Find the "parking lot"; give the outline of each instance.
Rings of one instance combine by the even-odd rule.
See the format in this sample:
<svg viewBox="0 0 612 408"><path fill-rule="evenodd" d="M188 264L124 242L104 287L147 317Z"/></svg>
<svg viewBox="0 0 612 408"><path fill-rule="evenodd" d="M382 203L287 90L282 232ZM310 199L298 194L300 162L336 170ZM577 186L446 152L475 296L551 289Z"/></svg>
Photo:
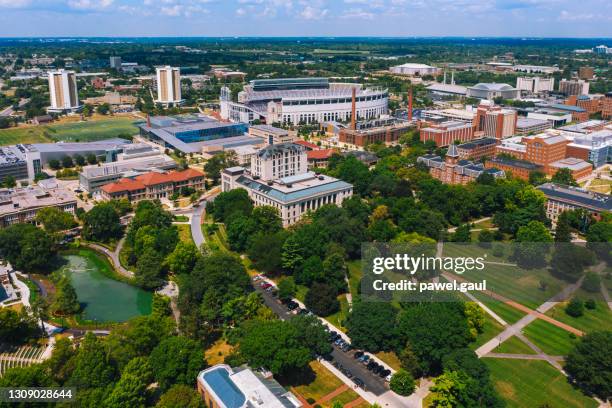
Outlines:
<svg viewBox="0 0 612 408"><path fill-rule="evenodd" d="M360 352L357 350L352 350L342 351L339 345L333 344L333 339L335 342L336 336L332 339L330 335L330 341L333 345L333 351L329 356L325 356L325 359L356 384L365 390L370 392L378 396L388 391L388 387L386 381L380 374L373 374L374 365L370 365L371 372L366 363L362 362L355 358L355 353ZM296 316L298 308L293 305L290 307L295 308L293 312L284 304L283 304L273 295L273 291L263 289L260 282L252 282L255 290L262 294L265 304L277 314L281 319L286 320Z"/></svg>

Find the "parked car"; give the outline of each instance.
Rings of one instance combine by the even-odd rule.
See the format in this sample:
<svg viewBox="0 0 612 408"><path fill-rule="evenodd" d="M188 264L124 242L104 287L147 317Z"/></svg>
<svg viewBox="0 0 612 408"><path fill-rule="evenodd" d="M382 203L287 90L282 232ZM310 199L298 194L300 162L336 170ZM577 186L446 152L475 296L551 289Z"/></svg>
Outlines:
<svg viewBox="0 0 612 408"><path fill-rule="evenodd" d="M298 308L299 306L299 304L297 302L293 301L289 301L287 304L288 309L291 311L292 311Z"/></svg>
<svg viewBox="0 0 612 408"><path fill-rule="evenodd" d="M356 360L357 359L363 356L364 354L364 352L362 351L356 351L353 356Z"/></svg>
<svg viewBox="0 0 612 408"><path fill-rule="evenodd" d="M391 371L388 369L383 369L379 374L379 375L381 378L385 378L391 374Z"/></svg>
<svg viewBox="0 0 612 408"><path fill-rule="evenodd" d="M355 377L354 379L353 377L353 381L358 387L363 388L364 388L365 384L360 378Z"/></svg>

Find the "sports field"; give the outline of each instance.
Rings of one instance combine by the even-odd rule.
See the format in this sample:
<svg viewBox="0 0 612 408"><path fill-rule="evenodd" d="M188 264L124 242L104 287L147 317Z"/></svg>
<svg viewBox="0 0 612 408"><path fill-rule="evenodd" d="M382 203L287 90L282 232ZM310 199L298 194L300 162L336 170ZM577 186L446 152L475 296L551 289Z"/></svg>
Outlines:
<svg viewBox="0 0 612 408"><path fill-rule="evenodd" d="M138 133L138 129L134 124L135 120L132 118L118 118L59 124L54 124L41 126L19 127L0 130L0 145L8 145L22 143L39 143L65 141L68 142L80 142L101 140L121 136L127 137L132 136Z"/></svg>

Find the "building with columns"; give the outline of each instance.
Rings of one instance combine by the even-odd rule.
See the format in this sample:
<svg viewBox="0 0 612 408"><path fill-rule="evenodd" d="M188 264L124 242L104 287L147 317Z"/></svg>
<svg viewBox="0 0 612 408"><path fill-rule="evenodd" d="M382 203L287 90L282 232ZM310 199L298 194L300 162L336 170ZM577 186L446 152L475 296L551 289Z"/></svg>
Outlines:
<svg viewBox="0 0 612 408"><path fill-rule="evenodd" d="M352 196L353 192L353 185L326 175L321 175L308 171L306 150L302 146L292 143L287 143L268 146L260 150L251 160L250 170L239 166L225 169L221 174L222 178L221 183L223 193L238 188L244 188L256 206L268 205L277 208L280 216L285 227L292 225L299 221L303 215L310 211L314 211L327 204L341 205L344 200Z"/></svg>
<svg viewBox="0 0 612 408"><path fill-rule="evenodd" d="M154 102L167 106L173 106L182 104L184 101L181 95L181 81L180 68L167 66L156 68L157 92L157 98Z"/></svg>

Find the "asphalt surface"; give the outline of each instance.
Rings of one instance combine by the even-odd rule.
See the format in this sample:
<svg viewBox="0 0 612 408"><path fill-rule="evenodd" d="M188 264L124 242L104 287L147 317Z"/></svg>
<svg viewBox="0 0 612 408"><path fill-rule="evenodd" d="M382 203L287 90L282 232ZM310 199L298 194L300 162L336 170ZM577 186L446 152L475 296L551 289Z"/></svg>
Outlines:
<svg viewBox="0 0 612 408"><path fill-rule="evenodd" d="M205 239L203 234L201 225L202 223L202 217L206 207L206 201L203 200L199 206L199 207L193 209L191 221L191 229L192 237L196 246L200 248L203 243Z"/></svg>
<svg viewBox="0 0 612 408"><path fill-rule="evenodd" d="M353 374L352 379L359 378L365 383L364 389L378 396L388 391L385 381L377 375L373 374L362 364L352 357L355 350L345 353L334 346L331 355L333 359L332 363L337 362ZM258 282L253 282L253 286L257 292L262 294L265 304L276 314L283 320L287 320L297 315L293 314L269 292L262 290Z"/></svg>

